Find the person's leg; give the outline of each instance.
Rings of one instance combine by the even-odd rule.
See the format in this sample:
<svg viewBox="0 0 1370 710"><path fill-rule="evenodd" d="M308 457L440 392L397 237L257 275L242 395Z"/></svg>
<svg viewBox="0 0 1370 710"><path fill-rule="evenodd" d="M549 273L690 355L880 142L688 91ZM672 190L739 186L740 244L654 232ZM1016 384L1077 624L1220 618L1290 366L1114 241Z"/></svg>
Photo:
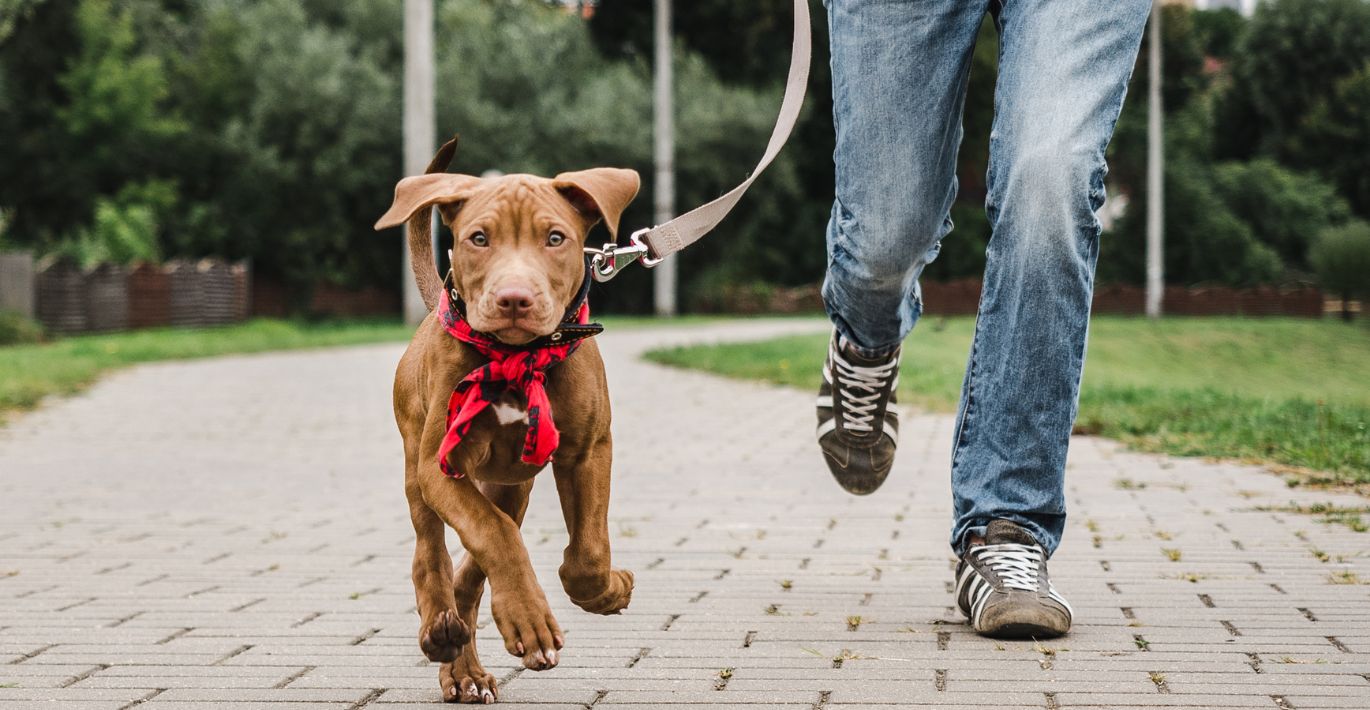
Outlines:
<svg viewBox="0 0 1370 710"><path fill-rule="evenodd" d="M952 470L955 516L951 542L961 556L971 538L983 538L991 520L1004 519L1020 525L1050 554L1058 546L1065 523L1064 470L1068 442L1076 414L1100 229L1095 213L1104 201L1105 151L1117 120L1151 4L1150 0L1005 0L996 3L1001 49L989 167L987 209L993 233L988 249L984 287L956 425Z"/></svg>
<svg viewBox="0 0 1370 710"><path fill-rule="evenodd" d="M822 296L837 331L866 356L889 355L913 328L921 311L916 282L922 268L936 256L939 242L952 227L948 215L956 190L956 157L962 134L961 116L974 41L990 0L828 0L836 145L836 198L827 232L829 263Z"/></svg>
<svg viewBox="0 0 1370 710"><path fill-rule="evenodd" d="M880 487L891 469L897 442L898 414L892 407L897 386L899 345L916 323L921 311L917 279L951 226L949 211L956 189L956 156L962 134L961 116L974 41L990 0L829 0L836 141L836 197L827 233L829 261L822 295L836 331L823 369L824 381L817 398L817 437L830 471L847 492L866 495Z"/></svg>

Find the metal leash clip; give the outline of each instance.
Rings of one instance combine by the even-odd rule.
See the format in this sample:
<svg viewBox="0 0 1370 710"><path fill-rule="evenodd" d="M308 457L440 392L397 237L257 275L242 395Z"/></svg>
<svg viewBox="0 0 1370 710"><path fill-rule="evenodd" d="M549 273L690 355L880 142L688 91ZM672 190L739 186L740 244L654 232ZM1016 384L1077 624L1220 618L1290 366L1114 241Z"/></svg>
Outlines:
<svg viewBox="0 0 1370 710"><path fill-rule="evenodd" d="M651 249L641 238L651 229L641 229L631 234L629 246L621 246L612 241L599 248L586 247L584 251L591 256L592 276L597 283L604 283L610 281L625 267L635 262L639 262L645 267L651 268L662 262L663 258L651 256Z"/></svg>

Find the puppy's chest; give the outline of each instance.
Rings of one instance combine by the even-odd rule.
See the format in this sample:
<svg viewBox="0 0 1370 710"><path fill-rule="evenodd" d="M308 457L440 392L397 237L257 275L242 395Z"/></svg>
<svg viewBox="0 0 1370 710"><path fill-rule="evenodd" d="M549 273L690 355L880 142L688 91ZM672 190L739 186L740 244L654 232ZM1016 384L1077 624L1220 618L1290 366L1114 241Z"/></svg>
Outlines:
<svg viewBox="0 0 1370 710"><path fill-rule="evenodd" d="M490 411L494 414L497 425L501 427L507 427L520 424L525 425L529 424L527 409L527 400L521 394L506 390L490 405Z"/></svg>

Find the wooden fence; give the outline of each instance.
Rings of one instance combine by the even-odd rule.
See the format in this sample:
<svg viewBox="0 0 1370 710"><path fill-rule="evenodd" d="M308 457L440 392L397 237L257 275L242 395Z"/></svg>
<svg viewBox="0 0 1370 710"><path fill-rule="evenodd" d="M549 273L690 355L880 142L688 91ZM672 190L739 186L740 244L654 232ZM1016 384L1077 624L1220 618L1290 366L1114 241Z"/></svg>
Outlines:
<svg viewBox="0 0 1370 710"><path fill-rule="evenodd" d="M92 333L164 326L212 326L240 322L250 314L250 270L245 262L231 263L219 259L174 260L162 265L143 264L132 268L107 264L84 270L68 260L48 259L37 264L33 286L36 317L49 332L60 334Z"/></svg>

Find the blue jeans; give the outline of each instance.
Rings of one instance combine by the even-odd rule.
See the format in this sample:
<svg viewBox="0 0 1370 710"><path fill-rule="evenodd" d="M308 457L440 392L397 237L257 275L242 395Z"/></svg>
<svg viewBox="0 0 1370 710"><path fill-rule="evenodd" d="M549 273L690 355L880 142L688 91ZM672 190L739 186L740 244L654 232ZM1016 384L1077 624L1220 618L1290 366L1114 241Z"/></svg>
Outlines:
<svg viewBox="0 0 1370 710"><path fill-rule="evenodd" d="M836 198L827 234L829 261L823 296L835 328L867 356L892 352L914 328L923 309L917 280L952 228L949 212L957 191L956 164L962 133L961 119L975 38L986 11L994 15L1001 43L985 208L992 230L975 333L961 395L952 459L954 523L951 541L958 554L993 519L1009 519L1027 528L1050 553L1058 546L1065 523L1064 465L1078 403L1100 230L1095 214L1104 202L1105 152L1123 102L1152 1L1144 0L828 0L836 132Z"/></svg>

